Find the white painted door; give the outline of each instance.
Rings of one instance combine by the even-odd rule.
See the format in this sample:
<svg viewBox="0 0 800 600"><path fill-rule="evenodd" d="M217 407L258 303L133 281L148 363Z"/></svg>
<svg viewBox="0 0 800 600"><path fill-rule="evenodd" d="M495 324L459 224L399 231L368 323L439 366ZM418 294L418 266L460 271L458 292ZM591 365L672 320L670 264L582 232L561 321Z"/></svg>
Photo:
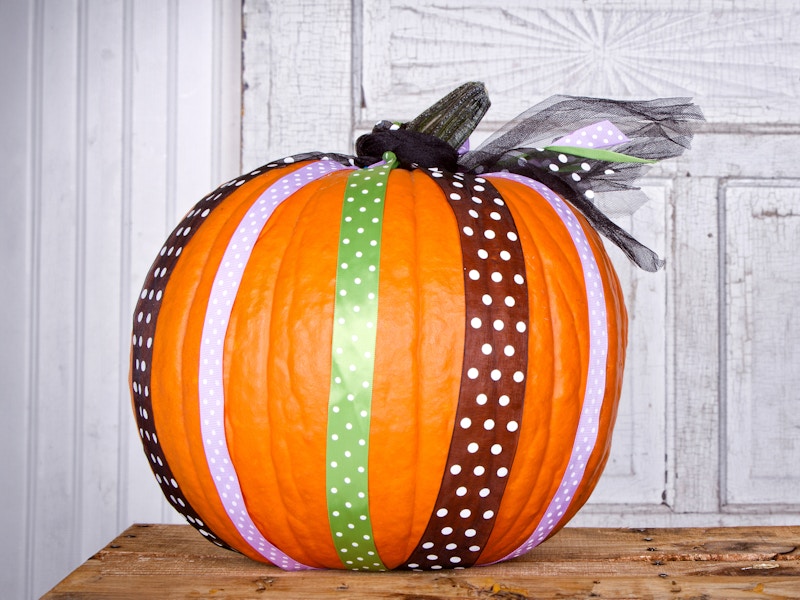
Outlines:
<svg viewBox="0 0 800 600"><path fill-rule="evenodd" d="M601 484L574 523L632 526L798 522L800 511L800 322L797 295L800 290L800 140L800 10L793 1L577 0L500 3L493 0L377 0L281 3L268 0L245 0L243 166L245 170L277 157L308 150L351 152L353 139L381 119L409 119L464 80L482 80L494 101L477 139L542 99L556 93L632 99L690 95L702 106L708 121L685 156L652 169L643 185L651 200L634 213L617 221L667 260L667 267L655 275L638 271L611 248L625 290L631 318L628 366L612 454Z"/></svg>
<svg viewBox="0 0 800 600"><path fill-rule="evenodd" d="M240 2L231 0L4 0L0 5L0 182L0 306L0 467L5 490L0 526L6 537L0 553L0 587L8 598L37 598L132 521L175 520L154 482L136 436L126 384L131 311L147 267L168 231L195 201L225 178L276 157L313 149L349 152L354 137L380 118L409 118L454 85L468 79L484 79L495 102L481 135L551 93L642 97L693 94L710 119L687 157L654 170L645 185L652 201L620 222L667 259L667 269L655 275L641 274L618 260L633 318L628 373L612 458L599 490L575 522L639 525L798 522L800 481L800 370L797 365L800 210L800 110L800 13L793 0L563 0L553 7L539 0L498 5L487 0L296 0L244 0L244 87L240 94ZM244 108L240 166L239 119Z"/></svg>
<svg viewBox="0 0 800 600"><path fill-rule="evenodd" d="M162 498L139 442L127 387L132 312L145 274L169 230L204 193L239 171L240 63L240 4L223 0L3 0L0 4L0 180L0 477L4 487L0 524L5 539L0 551L0 596L15 599L38 598L132 522L175 520L173 511Z"/></svg>

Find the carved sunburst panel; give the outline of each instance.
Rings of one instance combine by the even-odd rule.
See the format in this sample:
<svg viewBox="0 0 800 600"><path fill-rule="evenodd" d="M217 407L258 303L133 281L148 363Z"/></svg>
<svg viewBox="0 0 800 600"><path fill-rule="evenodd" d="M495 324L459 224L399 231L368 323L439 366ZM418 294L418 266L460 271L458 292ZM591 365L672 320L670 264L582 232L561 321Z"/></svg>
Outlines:
<svg viewBox="0 0 800 600"><path fill-rule="evenodd" d="M484 80L495 103L487 119L504 122L541 99L556 93L631 99L670 96L690 96L703 105L709 121L739 123L762 122L798 122L800 82L800 11L793 2L718 2L711 2L699 13L694 2L636 3L567 1L559 3L536 1L499 6L497 2L486 0L467 2L440 0L426 2L365 0L363 18L363 59L364 121L412 116L418 106L435 99L465 80ZM385 114L388 107L408 114Z"/></svg>

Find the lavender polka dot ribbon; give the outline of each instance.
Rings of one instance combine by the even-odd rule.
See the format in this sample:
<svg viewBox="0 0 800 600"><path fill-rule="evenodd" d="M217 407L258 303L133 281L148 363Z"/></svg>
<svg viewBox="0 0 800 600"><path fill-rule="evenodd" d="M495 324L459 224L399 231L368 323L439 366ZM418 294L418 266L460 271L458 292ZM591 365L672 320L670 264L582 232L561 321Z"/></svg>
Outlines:
<svg viewBox="0 0 800 600"><path fill-rule="evenodd" d="M164 243L146 278L134 314L131 360L131 390L136 420L140 436L153 473L165 496L173 507L194 527L205 537L217 545L229 548L208 526L182 492L180 485L173 473L160 442L155 426L151 379L156 327L163 299L172 273L184 248L208 216L233 192L243 184L259 175L269 168L263 168L229 181L205 197L190 210Z"/></svg>
<svg viewBox="0 0 800 600"><path fill-rule="evenodd" d="M202 332L198 377L201 430L207 463L220 499L231 522L251 547L260 555L283 569L294 570L309 568L283 553L262 535L249 514L242 495L241 487L229 454L224 422L225 394L223 383L224 340L238 287L258 236L276 207L289 196L309 183L330 173L348 168L332 160L321 160L303 167L283 177L264 191L244 216L227 246L212 286Z"/></svg>
<svg viewBox="0 0 800 600"><path fill-rule="evenodd" d="M510 173L493 173L491 177L512 180L527 186L542 195L562 220L572 238L581 260L589 309L590 339L587 383L576 436L567 467L555 496L551 500L542 518L526 541L519 547L501 560L515 558L527 552L545 540L561 520L574 500L575 493L583 477L587 463L594 449L597 438L600 414L605 395L608 339L607 313L602 278L593 252L579 222L567 204L546 186L530 178Z"/></svg>

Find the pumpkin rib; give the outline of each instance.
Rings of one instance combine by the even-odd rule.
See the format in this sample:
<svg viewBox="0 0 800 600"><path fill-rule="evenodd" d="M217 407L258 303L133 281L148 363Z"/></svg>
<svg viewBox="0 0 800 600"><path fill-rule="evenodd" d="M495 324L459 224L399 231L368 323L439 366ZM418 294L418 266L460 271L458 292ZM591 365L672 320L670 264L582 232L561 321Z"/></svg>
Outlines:
<svg viewBox="0 0 800 600"><path fill-rule="evenodd" d="M273 308L270 323L270 340L286 332L286 360L288 373L298 373L304 370L297 369L294 331L289 331L290 323L300 323L301 319L291 316L295 309L296 285L286 286L288 293L281 301L280 305L273 300L270 304ZM279 265L276 282L294 280L301 274L297 266L297 258L293 252L295 246L291 243L277 261ZM303 246L307 237L306 230L298 226L307 212L316 210L315 201L319 191L306 189L309 195L292 226L291 240L298 239L298 245ZM299 482L293 477L282 477L276 462L277 457L275 452L277 437L273 435L270 454L276 473L275 478L281 482L280 489L302 499L303 495L297 485ZM286 500L279 494L283 503L283 512L286 516L286 533L291 536L291 545L295 550L307 547L297 535L297 528L291 525L296 509L286 504ZM298 389L298 378L287 377L288 393L287 398L303 398L302 390ZM271 413L278 404L272 400L279 396L274 394L269 383L278 380L268 377L268 404ZM286 325L276 318L276 307L287 310ZM293 472L296 466L289 452L289 464L284 463L284 469L289 472ZM276 359L268 350L266 360L274 369ZM300 414L297 415L299 422L306 423L301 402L298 407ZM271 423L280 423L282 419L269 418ZM332 566L317 560L318 565ZM277 283L272 294L278 294ZM326 346L330 348L330 341ZM319 232L313 232L316 236ZM272 348L271 343L268 348Z"/></svg>
<svg viewBox="0 0 800 600"><path fill-rule="evenodd" d="M270 424L278 424L277 427L270 426L261 433L268 436L268 440L264 441L265 447L269 447L268 456L272 459L264 461L262 468L268 469L273 478L277 480L282 461L276 459L275 447L277 435L280 430L281 419L274 418L272 412L275 406L272 400L274 396L270 384L274 379L267 375L263 402L266 408L267 420ZM286 259L289 249L288 245L272 259L278 265L274 284L270 287L268 297L261 288L263 305L270 307L268 324L271 340L276 327L276 312L281 308L276 301L277 283L285 273ZM291 550L285 541L275 539L276 533L274 529L263 524L260 514L253 514L254 520L265 536L269 534L272 542L299 561L312 566L322 566ZM275 210L269 230L280 229L296 230L297 216L291 226L287 228L285 222L286 202L298 203L298 194L295 193L283 203L283 211ZM292 510L282 494L277 493L269 497L274 498L275 505L270 507L272 515L284 515L288 518ZM261 363L268 366L273 364L273 344L265 343ZM272 231L263 231L260 239ZM292 528L287 525L283 529L291 532ZM295 537L293 546L298 547L298 543Z"/></svg>
<svg viewBox="0 0 800 600"><path fill-rule="evenodd" d="M385 452L374 441L381 436L388 443L395 443L391 423L384 414L384 405L392 399L419 385L420 371L416 355L410 351L399 356L395 346L385 342L394 336L402 337L403 348L411 346L419 331L419 312L409 308L417 306L419 299L417 280L412 274L418 263L418 255L407 251L396 257L399 247L406 248L417 239L417 227L414 221L413 194L407 194L408 172L395 170L390 175L386 193L380 262L373 388L368 465L368 485L370 517L373 525L373 536L378 555L385 566L392 570L397 560L393 555L398 550L384 540L405 539L413 527L410 520L383 514L382 507L397 503L398 511L406 508L390 494L416 488L415 477L404 477L402 489L398 480L387 482L383 474ZM417 427L410 427L413 440L406 440L405 454L398 458L408 463L417 464L419 435ZM390 300L401 286L396 283L401 280L405 295L404 319L400 319ZM400 360L407 361L403 379L390 386L387 380ZM382 364L389 370L382 374ZM419 403L415 402L415 412L419 410ZM397 244L401 236L405 243ZM389 431L384 432L382 428L388 426Z"/></svg>
<svg viewBox="0 0 800 600"><path fill-rule="evenodd" d="M492 179L515 214L515 218L522 222L523 240L527 240L526 253L535 250L542 260L540 281L544 301L549 307L551 329L548 335L552 355L550 380L553 385L542 397L552 398L543 404L550 408L548 418L539 418L535 446L541 459L542 468L526 477L527 486L540 492L519 499L526 508L516 509L517 518L510 523L502 521L492 539L492 550L481 557L481 564L501 559L524 542L542 519L551 499L555 496L567 467L574 437L561 435L564 430L572 432L579 417L585 388L586 361L584 348L579 337L581 315L573 310L575 297L581 297L585 292L582 269L574 243L561 219L545 198L538 194L534 201L530 194L535 192L514 182ZM568 387L564 387L564 371L568 364L579 377L577 381L572 377L567 377ZM537 391L527 390L526 409L535 410L529 405L538 395ZM499 542L503 530L518 541L502 543L503 554ZM536 330L531 329L530 336L542 335L541 321L531 318L531 324L537 323ZM523 519L530 525L528 534L523 536L518 524ZM529 411L524 418L524 422L531 423ZM506 501L507 507L515 496L510 496ZM531 365L541 365L531 357ZM578 349L577 356L572 353L572 349Z"/></svg>
<svg viewBox="0 0 800 600"><path fill-rule="evenodd" d="M298 531L311 520L326 528L328 520L324 494L325 428L311 428L323 441L310 454L308 446L303 452L291 452L280 434L288 423L295 423L294 419L287 418L288 398L303 399L324 416L327 412L327 386L322 383L329 380L330 366L330 326L333 320L333 286L336 256L335 243L328 251L328 255L316 256L315 261L330 265L331 274L325 287L330 293L319 294L321 314L305 317L319 319L319 326L305 325L306 329L316 333L327 332L319 344L316 379L326 390L308 398L305 390L298 388L299 381L287 374L301 372L295 368L297 357L314 348L298 350L292 323L298 323L302 331L303 317L293 317L300 305L295 301L297 288L306 289L303 283L305 272L297 267L301 251L327 233L311 227L300 227L300 223L326 213L323 203L337 206L340 214L346 174L333 174L305 187L291 198L294 203L303 202L290 229L289 241L280 256L276 257L277 269L270 302L269 340L283 339L286 346L267 343L264 360L266 366L266 408L271 431L268 455L277 496L281 501L283 518L280 527L276 522L277 512L270 511L268 530L281 539L282 545L302 562L319 567L342 568L329 535L316 540L298 536ZM297 470L307 471L305 464L314 464L313 459L323 468L317 470L322 481L318 492L312 490L312 499L301 491L302 480L291 475ZM285 359L287 376L276 376L276 370ZM299 422L307 423L307 419L302 419L303 402L298 402ZM306 551L310 543L321 556ZM275 228L287 229L284 223L276 221ZM288 389L275 389L288 383ZM313 371L307 370L309 377L314 377ZM286 310L285 319L280 315ZM300 285L295 285L299 277Z"/></svg>
<svg viewBox="0 0 800 600"><path fill-rule="evenodd" d="M411 171L411 176L414 208L412 216L416 233L414 247L415 256L421 257L431 252L430 243L428 249L423 248L423 241L430 236L430 223L423 223L420 218L432 210L434 202L441 216L437 221L441 234L445 229L451 239L447 249L454 263L460 265L462 261L457 222L445 199L442 190L422 171ZM434 507L435 498L447 459L447 450L443 449L438 453L440 464L435 468L431 465L421 465L420 474L414 478L414 509L406 544L403 554L396 562L395 568L405 562L420 540ZM422 315L435 314L426 308L430 301L421 283L427 280L421 269L421 261L416 260L415 283L417 290L417 305L416 322L418 334L414 352L417 362L424 367L426 363L426 338L433 336L426 327ZM451 397L449 407L445 398L426 398L422 385L423 375L428 375L422 368L415 387L417 422L425 422L424 403L437 403L440 411L447 413L445 431L450 433L455 425L457 403L455 397ZM458 342L453 344L452 348L460 348L463 343L464 330L463 281L459 275L450 281L452 293L460 303L458 310L452 309L455 316L452 321L458 323ZM452 376L460 380L463 357L456 351L451 369ZM425 440L416 428L416 453L418 458L421 445ZM420 489L420 476L427 473L429 481L436 480L434 485L429 484ZM444 254L444 242L440 237L439 242L440 252ZM456 394L459 388L454 385L452 389Z"/></svg>
<svg viewBox="0 0 800 600"><path fill-rule="evenodd" d="M409 203L412 207L409 227L412 233L408 236L413 242L413 252L409 252L409 258L412 262L413 275L409 279L412 289L408 290L409 296L414 302L407 305L413 317L413 327L414 337L413 350L410 354L409 358L415 367L410 371L414 374L412 381L413 414L417 423L422 422L422 404L424 400L421 391L421 382L422 374L419 366L422 362L420 358L422 343L420 332L422 331L422 292L419 282L422 281L419 257L421 256L420 243L420 236L423 231L420 227L418 215L416 208L420 200L419 196L415 193L413 183L417 175L416 171L407 174L412 183L411 188L412 192L408 197ZM414 435L412 442L408 447L410 463L419 464L420 449L419 445L421 440L419 427L411 429ZM400 554L405 555L399 560L386 550L379 547L379 553L386 566L391 569L395 568L410 551L410 547L405 548ZM415 499L415 506L419 501L419 484L418 477L412 477L409 482L409 496ZM414 539L413 530L414 518L407 520L404 537L400 538L406 540L406 545L411 546L410 540ZM381 322L379 307L379 323ZM398 174L393 178L397 181Z"/></svg>
<svg viewBox="0 0 800 600"><path fill-rule="evenodd" d="M531 219L518 209L517 203L509 197L509 190L504 190L503 196L514 216L525 256L530 297L529 307L531 328L529 334L532 339L529 343L529 365L535 365L538 371L535 378L531 377L526 388L526 404L523 419L523 435L531 430L532 412L539 413L543 407L538 403L534 406L534 401L539 397L552 398L555 392L556 372L555 362L552 356L547 357L552 367L547 373L548 387L540 383L545 370L534 339L546 334L548 341L544 346L552 347L557 336L552 324L553 305L550 279L547 275L540 242L543 236L550 236L549 230L537 221L537 231L533 232ZM501 503L500 515L504 518L498 520L490 542L492 553L483 553L480 564L487 562L487 556L492 556L491 562L501 549L520 545L515 541L501 545L492 538L500 537L504 539L510 535L524 540L529 534L524 534L519 525L524 513L518 510L509 524L505 521L510 509L505 507L514 499L519 468L511 471L508 491L503 500L506 506ZM543 415L537 420L533 439L527 445L522 437L519 444L529 450L531 446L538 449L544 439L544 451L540 454L545 458L555 413L552 403L545 403L548 415ZM533 329L533 324L542 322L534 317L534 311L538 311L545 305L551 326L546 333L540 325ZM531 482L529 488L537 489L539 480L545 476L541 469L537 469L524 480ZM535 275L529 258L535 253L539 275ZM535 302L536 295L533 282L538 282L542 302ZM530 497L530 506L537 507L542 503ZM524 519L532 527L535 522L533 518L529 517Z"/></svg>
<svg viewBox="0 0 800 600"><path fill-rule="evenodd" d="M236 461L231 452L231 446L234 435L228 425L230 418L230 395L229 378L225 376L230 372L229 358L232 353L226 352L226 357L223 361L223 382L226 398L224 425L227 431L226 440L228 451L231 456L231 465L237 476L244 504L253 523L261 536L278 549L284 551L281 547L268 537L268 533L261 527L251 506L253 502L248 502L248 495L245 489L246 485L244 483L248 478L242 475L244 466L241 461ZM253 248L263 236L265 232L274 229L274 224L276 220L281 220L281 215L286 212L286 201L290 200L292 195L276 207L259 233L257 240L253 243ZM277 183L280 179L313 164L309 162L297 164L288 169L281 169L278 177L261 191L260 197L273 183ZM267 558L258 553L256 559L262 562L269 562ZM228 351L230 336L226 332L225 339L225 346ZM231 317L237 309L236 300L231 311ZM245 549L252 552L250 543L245 542ZM234 524L235 534L242 536ZM283 552L291 558L296 558L289 553ZM257 200L256 199L248 205L253 206ZM225 243L230 245L230 237ZM245 271L250 267L249 261ZM237 301L241 300L237 293ZM242 273L244 278L247 273ZM226 517L227 513L222 509ZM239 222L235 224L238 228Z"/></svg>
<svg viewBox="0 0 800 600"><path fill-rule="evenodd" d="M421 320L423 298L419 283L422 279L419 262L417 259L414 263L414 276L412 280L414 284L414 329L416 333L413 356L417 362L421 362L422 348L422 339L420 333L422 329L422 318ZM416 207L421 201L417 193L412 195L414 208L412 212L412 228L415 233L413 237L414 243L414 251L413 256L421 256L420 239L421 228ZM414 380L413 396L416 421L420 422L423 417L421 412L423 399L421 391L421 379L418 375ZM413 518L408 523L408 532L405 537L407 546L403 553L403 560L412 551L414 535L412 533ZM415 435L412 462L419 464L419 445L421 441L419 429L415 429ZM419 494L418 478L413 478L411 494L419 502L418 492ZM415 172L410 172L411 181L416 181L420 175ZM399 565L403 561L399 561L391 567Z"/></svg>
<svg viewBox="0 0 800 600"><path fill-rule="evenodd" d="M436 186L415 174L396 169L390 179L382 247L378 337L376 348L376 371L371 435L382 442L370 445L370 463L377 466L370 470L370 502L376 544L384 564L391 568L403 562L426 526L438 488L447 452L439 443L443 436L449 436L454 422L454 398L460 379L460 362L453 359L454 348L460 350L463 337L463 311L455 309L447 313L425 310L428 304L438 307L463 296L457 246L454 219ZM408 312L409 302L419 307L414 315ZM431 351L436 340L441 343L441 350ZM413 444L414 457L408 453Z"/></svg>
<svg viewBox="0 0 800 600"><path fill-rule="evenodd" d="M195 449L184 448L179 456L188 450L188 457L180 460L178 469L186 487L187 477L191 483L186 495L191 497L190 502L198 505L198 514L229 543L241 552L256 560L264 559L247 544L223 510L207 464L199 427L198 394L197 382L199 363L200 329L188 326L193 316L202 323L209 297L203 290L210 289L228 241L217 234L221 231L232 232L248 209L274 178L269 176L266 182L259 178L259 185L251 184L236 195L237 202L230 200L212 213L184 250L184 258L177 264L170 282L173 293L180 289L186 309L179 313L182 319L168 318L159 322L171 328L173 340L182 340L181 344L170 349L176 367L175 378L181 392L172 409L181 411L179 415L173 414L160 428L170 430L175 426L182 435L161 435L162 440L168 444L183 439ZM212 251L194 253L192 245L200 245L206 237L212 237ZM160 338L170 342L170 337L163 333ZM165 308L171 307L165 294ZM163 409L155 413L163 416ZM167 422L173 427L164 427ZM276 172L274 180L280 176Z"/></svg>

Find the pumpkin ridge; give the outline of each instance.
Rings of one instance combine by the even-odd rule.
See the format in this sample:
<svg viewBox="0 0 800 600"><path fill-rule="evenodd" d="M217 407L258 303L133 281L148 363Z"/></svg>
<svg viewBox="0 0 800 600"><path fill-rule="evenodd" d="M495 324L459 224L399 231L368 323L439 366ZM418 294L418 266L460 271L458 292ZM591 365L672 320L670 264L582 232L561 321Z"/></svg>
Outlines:
<svg viewBox="0 0 800 600"><path fill-rule="evenodd" d="M304 540L296 534L302 522L290 498L304 498L296 479L285 475L296 470L295 460L306 461L304 455L285 452L280 434L286 421L285 414L275 412L282 405L274 399L284 397L283 390L276 390L276 386L288 384L288 397L303 399L306 392L298 388L298 381L293 377L275 377L276 360L285 361L288 373L301 372L302 368L296 371L297 358L306 354L302 351L297 351L294 333L288 328L288 324L301 322L301 319L291 316L298 308L295 298L298 286L286 282L295 282L302 273L297 267L299 258L297 248L305 247L307 238L319 236L319 232L300 226L303 221L319 215L319 204L333 188L339 188L334 194L341 202L343 184L340 180L342 173L332 173L306 185L288 199L293 203L303 202L290 227L279 219L284 216L279 214L271 227L280 228L289 241L274 258L277 267L270 298L264 298L264 304L269 306L269 340L284 339L285 348L276 348L274 343L268 343L262 360L267 365L265 382L266 396L264 401L270 432L269 458L267 462L271 473L270 480L275 482L279 491L289 491L288 495L280 493L273 494L280 504L281 510L270 511L272 520L279 514L284 516L280 534L282 545L302 562L322 567L340 566L332 544L328 543L333 563L327 564L327 558L321 560L306 554ZM330 349L330 339L320 344ZM266 229L261 233L267 237L271 231ZM303 404L301 400L297 408L303 412ZM335 257L330 261L335 271ZM285 319L280 313L286 310ZM324 466L324 453L321 458Z"/></svg>
<svg viewBox="0 0 800 600"><path fill-rule="evenodd" d="M371 425L371 436L383 443L371 444L370 498L376 502L373 517L376 543L386 567L395 568L409 555L428 522L446 460L447 447L440 442L452 432L461 367L461 351L463 339L463 279L455 218L435 183L424 175L397 169L391 173L389 198L385 208L386 229L383 239L378 341L376 349L375 411ZM419 390L419 398L413 398L414 389ZM413 444L414 457L408 453ZM419 313L411 313L419 305Z"/></svg>
<svg viewBox="0 0 800 600"><path fill-rule="evenodd" d="M274 378L266 376L265 397L260 400L264 403L268 417L270 449L268 455L270 459L261 464L261 470L269 469L275 481L279 479L278 471L282 468L287 468L275 450L276 438L275 432L280 430L281 419L273 417L273 411L275 404L271 399L277 394L273 393L271 384ZM277 293L277 281L286 278L286 258L291 248L287 244L281 253L272 258L278 266L275 278L275 283L271 288L269 296L264 295L261 299L265 305L271 307L269 322L270 335L268 339L272 341L275 330L284 331L283 325L275 325L282 320L276 318L276 311L280 308L274 299ZM288 235L290 239L297 235L297 223L300 217L299 213L290 227L285 223L287 210L285 202L298 202L298 195L296 191L279 206L259 235L259 241L268 236L273 228L280 227L292 232ZM295 529L287 524L292 515L292 509L282 494L273 494L270 499L275 503L273 514L286 515L284 530L293 533ZM315 566L321 566L294 552L287 552L290 542L284 541L279 547L298 561ZM272 365L274 349L272 343L265 343L261 361L267 365ZM253 520L266 537L269 531L258 514L253 514ZM302 547L298 539L294 536L290 543L295 548ZM308 192L308 187L314 184L306 184L300 191ZM305 202L301 212L310 204L311 198ZM273 537L270 541L278 547L277 541ZM247 504L247 492L243 491L243 495Z"/></svg>
<svg viewBox="0 0 800 600"><path fill-rule="evenodd" d="M422 291L419 282L422 281L420 262L420 243L419 236L425 233L420 225L417 210L419 202L415 184L416 171L394 170L389 178L386 200L387 210L396 200L395 192L400 178L407 178L410 182L408 197L413 208L410 212L409 224L411 231L407 238L413 240L413 251L409 253L409 258L412 262L413 276L408 279L412 288L406 288L406 294L409 299L413 299L413 305L407 304L407 313L413 314L412 330L414 335L413 351L407 356L411 364L410 372L413 391L411 397L414 403L415 422L419 423L424 418L422 410L425 399L422 394L420 357L422 322ZM411 428L415 438L407 447L408 462L419 465L420 459L420 434L418 428ZM387 552L378 542L380 538L380 531L375 535L375 544L382 562L390 569L397 567L398 559L386 560ZM377 339L393 335L382 318L381 303L378 303ZM419 501L419 477L423 472L418 468L416 477L410 478L410 494L414 499L415 506ZM406 522L403 538L410 547L414 522L413 518ZM371 498L375 482L374 471L369 481ZM381 265L381 271L386 272L390 265ZM385 262L386 252L381 254L381 262ZM404 559L412 549L408 548L403 554ZM392 227L393 223L386 224L384 219L384 226ZM375 506L370 506L371 513L375 510ZM373 462L371 450L369 462ZM376 360L378 350L376 341ZM374 437L371 429L370 438Z"/></svg>
<svg viewBox="0 0 800 600"><path fill-rule="evenodd" d="M516 451L523 405L527 362L528 314L524 259L513 219L498 191L485 179L469 175L446 173L433 169L428 174L441 189L456 218L459 230L465 298L467 307L461 381L456 412L457 423L451 433L447 463L432 514L422 537L406 563L406 568L437 568L473 565L485 548L493 527Z"/></svg>
<svg viewBox="0 0 800 600"><path fill-rule="evenodd" d="M490 539L490 549L481 558L480 564L492 563L515 549L532 534L546 507L548 498L554 496L562 473L566 470L568 459L564 454L573 444L556 435L566 419L571 423L579 411L566 412L562 405L572 397L580 397L581 387L572 394L558 388L563 379L560 369L568 347L583 351L575 327L570 327L572 341L564 340L567 330L560 315L565 316L564 307L570 307L574 296L569 290L582 275L573 268L578 259L576 250L556 212L541 195L504 179L492 178L492 182L502 192L516 221L526 260L531 301L529 307L531 323L536 323L536 329L531 331L530 363L536 365L537 372L526 388L526 411L523 416L526 429L523 433L527 450L534 448L542 459L540 467L532 468L525 461L517 462L511 472L508 491L501 506L497 526ZM522 477L528 486L539 493L527 495L516 486ZM540 345L550 349L546 351L547 363L543 363L537 350ZM574 369L581 378L585 361L580 359L580 368ZM517 523L526 521L528 532L521 531ZM551 456L563 463L554 469ZM520 502L524 508L509 512L509 506L517 507ZM539 311L546 311L546 317L539 316ZM553 401L558 397L562 399L561 404ZM546 380L541 379L548 368ZM534 253L537 261L531 264Z"/></svg>
<svg viewBox="0 0 800 600"><path fill-rule="evenodd" d="M418 364L422 363L421 356L421 350L422 342L420 334L422 323L421 315L422 291L419 282L422 281L419 260L414 260L414 276L412 280L414 284L414 295L415 300L414 313L414 330L416 335L413 360ZM415 372L414 385L415 413L418 422L422 417L421 404L424 400L421 393L421 374L418 368ZM420 227L419 219L417 210L413 210L412 215L412 220L414 232L414 256L421 256L422 251L419 237ZM413 462L418 463L420 437L419 430L416 430L413 448ZM413 494L416 499L419 489L417 477L412 479L414 486ZM412 520L408 524L406 540L412 540ZM421 201L417 194L413 195L413 204L415 209ZM419 174L416 170L409 172L413 182ZM408 547L406 556L412 551L413 545L407 541Z"/></svg>
<svg viewBox="0 0 800 600"><path fill-rule="evenodd" d="M230 548L208 525L201 520L196 507L191 504L180 489L173 473L165 452L158 440L155 411L153 410L152 385L153 360L156 347L156 330L163 300L173 272L183 248L190 243L198 229L209 215L232 193L241 185L253 179L257 175L250 173L224 183L205 196L189 210L175 229L171 232L145 278L144 291L138 302L134 315L141 314L149 308L144 332L140 328L141 321L133 320L134 341L139 330L139 344L134 343L131 354L131 372L131 398L145 453L153 458L148 462L165 496L179 513L202 534L217 545ZM150 364L150 370L145 371L138 368L141 360ZM147 344L143 344L143 333L148 337ZM149 298L144 295L148 288L151 290ZM156 288L155 303L151 301ZM157 464L164 475L158 473Z"/></svg>

